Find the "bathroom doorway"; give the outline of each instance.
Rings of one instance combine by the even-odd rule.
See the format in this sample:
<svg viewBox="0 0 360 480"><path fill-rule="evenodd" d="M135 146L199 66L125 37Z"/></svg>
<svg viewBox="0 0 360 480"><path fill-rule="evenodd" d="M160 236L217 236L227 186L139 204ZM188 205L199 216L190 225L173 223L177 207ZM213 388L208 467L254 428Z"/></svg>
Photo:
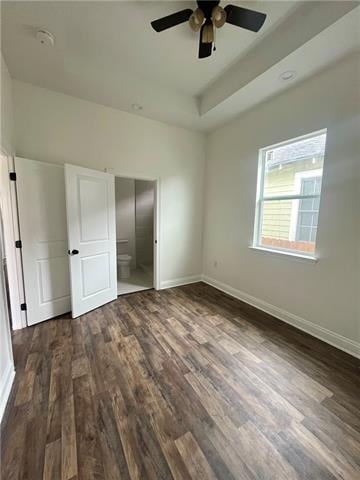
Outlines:
<svg viewBox="0 0 360 480"><path fill-rule="evenodd" d="M116 236L117 246L117 281L118 295L122 295L153 288L155 284L154 279L154 274L156 238L155 239L156 225L156 181L119 177L115 177Z"/></svg>

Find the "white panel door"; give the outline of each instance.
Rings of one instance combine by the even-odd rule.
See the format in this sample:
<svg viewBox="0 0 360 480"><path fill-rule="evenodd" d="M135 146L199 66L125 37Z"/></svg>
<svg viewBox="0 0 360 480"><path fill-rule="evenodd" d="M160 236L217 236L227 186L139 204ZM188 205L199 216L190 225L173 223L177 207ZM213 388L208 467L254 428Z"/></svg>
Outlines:
<svg viewBox="0 0 360 480"><path fill-rule="evenodd" d="M25 292L27 307L27 325L32 325L70 311L71 307L70 296L70 285L67 246L67 234L64 171L63 166L55 165L16 157L15 163L17 178L17 188L20 230L22 243L22 252Z"/></svg>
<svg viewBox="0 0 360 480"><path fill-rule="evenodd" d="M109 174L71 165L65 165L66 202L68 229L72 309L73 319L85 313L117 298L116 244L115 203L115 177Z"/></svg>

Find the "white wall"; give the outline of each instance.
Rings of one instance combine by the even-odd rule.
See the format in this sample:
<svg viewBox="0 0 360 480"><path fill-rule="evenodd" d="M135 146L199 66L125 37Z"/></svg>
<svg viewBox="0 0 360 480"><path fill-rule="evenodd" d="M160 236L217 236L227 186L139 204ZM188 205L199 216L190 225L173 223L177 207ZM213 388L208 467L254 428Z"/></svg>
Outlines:
<svg viewBox="0 0 360 480"><path fill-rule="evenodd" d="M136 218L135 222L136 232L136 247L137 265L151 265L153 262L153 241L154 219L154 186L153 182L139 180L135 180L135 186L136 200L135 204L136 212Z"/></svg>
<svg viewBox="0 0 360 480"><path fill-rule="evenodd" d="M353 56L278 96L262 104L208 136L207 151L204 244L204 273L212 282L234 294L274 313L308 331L359 355L360 328L359 239L360 212L359 143L360 139L359 56ZM276 254L269 254L249 249L253 235L258 157L258 151L262 147L318 130L327 127L328 132L317 246L319 261L314 263Z"/></svg>
<svg viewBox="0 0 360 480"><path fill-rule="evenodd" d="M160 177L160 215L161 227L159 243L160 247L160 279L164 287L179 279L200 276L202 267L202 234L204 151L204 135L109 108L20 82L14 81L15 132L16 150L18 155L37 160L60 163L66 162L101 170L110 167L115 175L124 176L153 178Z"/></svg>
<svg viewBox="0 0 360 480"><path fill-rule="evenodd" d="M7 314L3 277L3 273L1 268L0 275L0 421L1 421L14 376L14 368L11 341L9 321ZM1 55L1 143L0 145L1 149L5 149L7 154L13 154L13 126L12 103L11 80L6 65ZM1 256L0 261L2 266L3 250L3 245L0 245Z"/></svg>
<svg viewBox="0 0 360 480"><path fill-rule="evenodd" d="M117 240L126 240L129 242L117 244L117 254L127 254L132 256L132 267L136 266L136 254L135 231L135 179L115 177L115 191L116 213L116 236Z"/></svg>

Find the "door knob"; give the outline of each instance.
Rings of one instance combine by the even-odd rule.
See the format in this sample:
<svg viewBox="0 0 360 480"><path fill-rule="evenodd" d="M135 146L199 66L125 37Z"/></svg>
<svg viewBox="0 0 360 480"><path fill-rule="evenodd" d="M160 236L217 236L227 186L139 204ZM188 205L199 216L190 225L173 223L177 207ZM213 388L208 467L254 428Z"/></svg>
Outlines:
<svg viewBox="0 0 360 480"><path fill-rule="evenodd" d="M71 255L75 255L79 254L79 250L75 249L71 250L72 251L68 250L68 254Z"/></svg>

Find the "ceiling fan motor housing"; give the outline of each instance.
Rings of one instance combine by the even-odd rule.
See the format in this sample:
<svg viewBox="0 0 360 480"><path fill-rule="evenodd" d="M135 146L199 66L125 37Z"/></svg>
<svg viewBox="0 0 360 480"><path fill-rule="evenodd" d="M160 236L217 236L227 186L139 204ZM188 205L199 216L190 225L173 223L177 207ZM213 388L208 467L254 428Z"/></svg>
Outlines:
<svg viewBox="0 0 360 480"><path fill-rule="evenodd" d="M220 1L215 0L213 1L200 0L198 1L197 2L198 6L203 12L206 19L211 18L212 12L214 8L215 7L219 5Z"/></svg>

